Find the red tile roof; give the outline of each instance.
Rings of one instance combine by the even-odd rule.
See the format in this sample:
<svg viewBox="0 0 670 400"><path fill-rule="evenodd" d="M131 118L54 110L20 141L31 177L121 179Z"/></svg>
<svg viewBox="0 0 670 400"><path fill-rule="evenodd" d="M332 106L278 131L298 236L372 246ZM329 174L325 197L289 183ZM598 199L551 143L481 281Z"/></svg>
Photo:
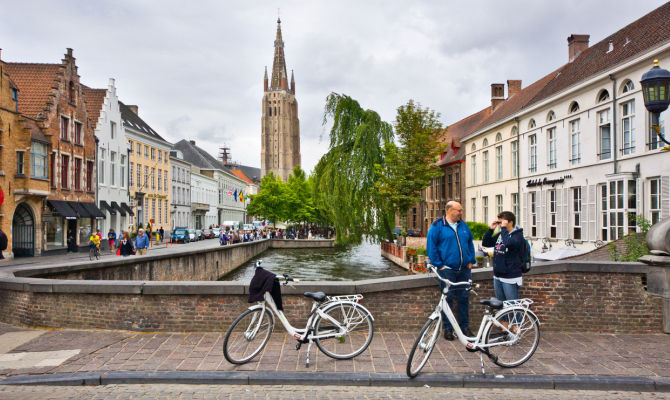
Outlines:
<svg viewBox="0 0 670 400"><path fill-rule="evenodd" d="M62 64L15 63L8 62L5 69L16 86L18 90L18 108L21 113L32 118L36 118L39 113L45 111L49 97L56 91L55 87L60 83L60 77L59 73L63 67Z"/></svg>
<svg viewBox="0 0 670 400"><path fill-rule="evenodd" d="M454 161L464 158L464 151L458 151L461 147L460 139L476 131L483 121L490 115L491 107L488 107L461 120L447 127L445 134L439 139L444 143L448 143L449 145L442 157L437 163L439 166L448 164Z"/></svg>
<svg viewBox="0 0 670 400"><path fill-rule="evenodd" d="M230 173L231 172L236 176L241 179L247 182L248 183L253 183L241 170L237 169L230 169Z"/></svg>
<svg viewBox="0 0 670 400"><path fill-rule="evenodd" d="M97 124L104 101L107 91L106 89L93 89L82 85L83 89L84 98L86 103L86 106L90 120L94 129L97 127Z"/></svg>

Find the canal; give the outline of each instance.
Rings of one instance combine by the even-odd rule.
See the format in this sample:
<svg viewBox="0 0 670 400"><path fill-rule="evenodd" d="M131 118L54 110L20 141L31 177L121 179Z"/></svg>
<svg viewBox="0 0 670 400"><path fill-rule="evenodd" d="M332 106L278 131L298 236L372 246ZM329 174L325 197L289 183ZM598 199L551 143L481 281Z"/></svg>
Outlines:
<svg viewBox="0 0 670 400"><path fill-rule="evenodd" d="M379 244L364 242L358 246L311 249L269 249L220 279L227 281L240 281L251 280L255 270L255 262L260 259L264 268L278 275L285 273L302 281L317 281L321 280L334 281L350 281L406 275L407 271L381 256Z"/></svg>

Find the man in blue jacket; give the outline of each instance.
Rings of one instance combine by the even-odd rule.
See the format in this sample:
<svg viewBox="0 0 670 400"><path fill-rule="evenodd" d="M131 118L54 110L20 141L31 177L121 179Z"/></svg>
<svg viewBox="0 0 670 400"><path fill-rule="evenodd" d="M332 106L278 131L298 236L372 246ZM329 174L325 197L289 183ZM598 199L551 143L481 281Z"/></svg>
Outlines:
<svg viewBox="0 0 670 400"><path fill-rule="evenodd" d="M149 245L149 241L148 237L145 233L144 229L139 228L138 233L136 237L135 242L135 246L138 255L146 255L147 253L147 249Z"/></svg>
<svg viewBox="0 0 670 400"><path fill-rule="evenodd" d="M472 278L471 267L476 263L472 233L466 223L461 220L463 209L460 203L450 200L446 205L445 216L437 219L432 223L427 236L427 251L431 264L435 266L440 276L453 282L467 281ZM469 289L462 286L450 288L447 294L447 304L452 307L454 295L457 299L457 321L462 332L467 336L471 337L476 336L469 330L469 306L468 301ZM450 341L454 339L453 328L443 311L444 338ZM444 290L444 283L440 280L440 289Z"/></svg>

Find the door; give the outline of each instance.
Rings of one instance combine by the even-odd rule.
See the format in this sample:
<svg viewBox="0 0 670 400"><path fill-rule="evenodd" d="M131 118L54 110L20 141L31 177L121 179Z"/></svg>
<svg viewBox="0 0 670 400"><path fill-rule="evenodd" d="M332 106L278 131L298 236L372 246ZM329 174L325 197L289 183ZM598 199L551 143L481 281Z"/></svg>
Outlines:
<svg viewBox="0 0 670 400"><path fill-rule="evenodd" d="M29 207L22 203L17 206L15 211L12 223L12 250L15 257L25 257L34 256L34 219L31 211Z"/></svg>

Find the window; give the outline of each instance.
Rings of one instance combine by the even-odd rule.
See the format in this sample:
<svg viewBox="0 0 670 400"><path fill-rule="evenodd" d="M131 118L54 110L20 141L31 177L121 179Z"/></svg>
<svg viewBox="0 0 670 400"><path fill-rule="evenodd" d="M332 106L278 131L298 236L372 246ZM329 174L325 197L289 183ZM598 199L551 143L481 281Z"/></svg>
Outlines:
<svg viewBox="0 0 670 400"><path fill-rule="evenodd" d="M17 170L16 175L21 176L25 175L24 166L24 151L18 151L16 152L17 164Z"/></svg>
<svg viewBox="0 0 670 400"><path fill-rule="evenodd" d="M129 187L133 187L133 179L134 163L132 162L130 162L129 167L129 172L130 170L129 177Z"/></svg>
<svg viewBox="0 0 670 400"><path fill-rule="evenodd" d="M148 166L145 166L144 169L144 184L143 188L145 189L148 188L149 178Z"/></svg>
<svg viewBox="0 0 670 400"><path fill-rule="evenodd" d="M162 151L158 151L158 161L161 162L162 160Z"/></svg>
<svg viewBox="0 0 670 400"><path fill-rule="evenodd" d="M605 89L604 89L600 91L597 98L597 103L608 101L610 98L609 92Z"/></svg>
<svg viewBox="0 0 670 400"><path fill-rule="evenodd" d="M580 108L578 103L575 101L574 101L570 104L569 109L569 113L574 113L578 112Z"/></svg>
<svg viewBox="0 0 670 400"><path fill-rule="evenodd" d="M445 174L442 176L441 183L441 199L444 200L447 196L446 185L447 179L451 180L451 174L449 174L449 178L448 179L447 174ZM224 200L222 199L219 201L221 202Z"/></svg>
<svg viewBox="0 0 670 400"><path fill-rule="evenodd" d="M158 169L158 190L160 191L162 190L161 173L161 169Z"/></svg>
<svg viewBox="0 0 670 400"><path fill-rule="evenodd" d="M132 141L128 141L129 145L129 154L132 155L133 155L133 143Z"/></svg>
<svg viewBox="0 0 670 400"><path fill-rule="evenodd" d="M140 189L142 188L141 171L141 165L139 164L137 164L136 177L137 175L136 185L138 189Z"/></svg>
<svg viewBox="0 0 670 400"><path fill-rule="evenodd" d="M622 237L626 233L636 232L636 203L637 199L636 180L624 180L612 181L601 187L602 240L616 240Z"/></svg>
<svg viewBox="0 0 670 400"><path fill-rule="evenodd" d="M165 191L167 192L168 190L168 185L167 180L168 182L168 177L167 170L165 170L163 171L164 181L164 186L163 186ZM159 178L160 180L160 175Z"/></svg>
<svg viewBox="0 0 670 400"><path fill-rule="evenodd" d="M74 143L78 144L82 144L82 123L74 121Z"/></svg>
<svg viewBox="0 0 670 400"><path fill-rule="evenodd" d="M149 155L148 150L148 146L145 145L144 148L144 156L145 158L149 158L148 153Z"/></svg>
<svg viewBox="0 0 670 400"><path fill-rule="evenodd" d="M473 155L471 158L471 167L472 181L472 185L476 185L477 183L477 173L476 175L477 168L476 155Z"/></svg>
<svg viewBox="0 0 670 400"><path fill-rule="evenodd" d="M484 151L483 154L483 181L488 183L489 179L489 162L488 151Z"/></svg>
<svg viewBox="0 0 670 400"><path fill-rule="evenodd" d="M550 238L556 238L557 232L557 190L549 190L549 216Z"/></svg>
<svg viewBox="0 0 670 400"><path fill-rule="evenodd" d="M166 198L164 201L165 223L168 223L168 201Z"/></svg>
<svg viewBox="0 0 670 400"><path fill-rule="evenodd" d="M114 121L110 121L110 133L111 139L115 139L116 135L116 124ZM132 150L132 145L131 148Z"/></svg>
<svg viewBox="0 0 670 400"><path fill-rule="evenodd" d="M82 163L82 159L78 158L74 158L74 187L77 191L81 190L81 181Z"/></svg>
<svg viewBox="0 0 670 400"><path fill-rule="evenodd" d="M94 163L93 161L87 161L86 166L86 190L91 193L92 189L93 175Z"/></svg>
<svg viewBox="0 0 670 400"><path fill-rule="evenodd" d="M120 187L124 188L125 187L126 173L126 156L121 154L120 159L120 172L119 181Z"/></svg>
<svg viewBox="0 0 670 400"><path fill-rule="evenodd" d="M115 186L116 182L116 152L111 151L110 154L110 184L111 186Z"/></svg>
<svg viewBox="0 0 670 400"><path fill-rule="evenodd" d="M581 153L580 130L580 120L578 119L569 122L570 135L571 149L571 164L576 165L580 163L581 159Z"/></svg>
<svg viewBox="0 0 670 400"><path fill-rule="evenodd" d="M460 201L460 174L458 171L454 173L454 198L458 201Z"/></svg>
<svg viewBox="0 0 670 400"><path fill-rule="evenodd" d="M169 157L168 152L165 152L164 157L164 163L166 163L167 164L169 160Z"/></svg>
<svg viewBox="0 0 670 400"><path fill-rule="evenodd" d="M473 152L476 151L477 147L476 148L476 144L473 143L471 147L471 151Z"/></svg>
<svg viewBox="0 0 670 400"><path fill-rule="evenodd" d="M572 189L573 205L572 209L573 215L573 238L580 240L581 238L581 221L582 199L581 187L576 187Z"/></svg>
<svg viewBox="0 0 670 400"><path fill-rule="evenodd" d="M69 80L68 89L68 101L73 104L75 103L75 87L74 82L70 81Z"/></svg>
<svg viewBox="0 0 670 400"><path fill-rule="evenodd" d="M153 219L155 222L156 216L156 199L151 199L152 210L151 219Z"/></svg>
<svg viewBox="0 0 670 400"><path fill-rule="evenodd" d="M61 116L60 121L60 139L63 140L69 140L69 120L67 117Z"/></svg>
<svg viewBox="0 0 670 400"><path fill-rule="evenodd" d="M517 220L516 223L518 224L520 219L519 208L519 198L518 193L512 193L511 196L511 200L513 212L515 215Z"/></svg>
<svg viewBox="0 0 670 400"><path fill-rule="evenodd" d="M532 118L529 122L528 127L528 129L532 129L536 127L536 121L533 119Z"/></svg>
<svg viewBox="0 0 670 400"><path fill-rule="evenodd" d="M496 195L496 216L503 212L503 196L501 195ZM485 223L487 222L486 220Z"/></svg>
<svg viewBox="0 0 670 400"><path fill-rule="evenodd" d="M500 132L498 132L496 136L495 141L498 142L502 140L502 136Z"/></svg>
<svg viewBox="0 0 670 400"><path fill-rule="evenodd" d="M511 142L511 148L512 172L512 176L514 177L518 177L519 169L518 160L519 162L518 145L518 140L516 140Z"/></svg>
<svg viewBox="0 0 670 400"><path fill-rule="evenodd" d="M161 224L162 224L162 202L159 198L158 203L158 223Z"/></svg>
<svg viewBox="0 0 670 400"><path fill-rule="evenodd" d="M550 122L556 119L556 116L554 111L549 111L549 113L547 115L547 122Z"/></svg>
<svg viewBox="0 0 670 400"><path fill-rule="evenodd" d="M475 222L477 221L476 212L476 198L471 198L471 208L472 216L471 221Z"/></svg>
<svg viewBox="0 0 670 400"><path fill-rule="evenodd" d="M448 201L453 199L453 193L452 178L452 174L449 174L446 176L447 180L447 190L448 190L447 194L448 198L447 196Z"/></svg>
<svg viewBox="0 0 670 400"><path fill-rule="evenodd" d="M65 155L61 155L61 188L66 189L70 188L69 187L68 183L69 163L69 156Z"/></svg>
<svg viewBox="0 0 670 400"><path fill-rule="evenodd" d="M536 203L537 197L537 192L530 192L529 195L530 217L531 229L531 237L537 237L537 201Z"/></svg>
<svg viewBox="0 0 670 400"><path fill-rule="evenodd" d="M661 217L661 183L659 178L649 179L650 195L650 221L652 225L660 221Z"/></svg>
<svg viewBox="0 0 670 400"><path fill-rule="evenodd" d="M152 148L150 149L151 159L151 160L155 160L155 150L156 149Z"/></svg>
<svg viewBox="0 0 670 400"><path fill-rule="evenodd" d="M537 171L537 139L535 134L529 136L529 173L533 173Z"/></svg>
<svg viewBox="0 0 670 400"><path fill-rule="evenodd" d="M105 156L106 150L101 148L100 150L99 163L99 167L98 171L99 181L100 184L104 184L105 168Z"/></svg>
<svg viewBox="0 0 670 400"><path fill-rule="evenodd" d="M548 167L551 169L556 168L557 164L557 159L556 136L556 127L547 130L548 152Z"/></svg>
<svg viewBox="0 0 670 400"><path fill-rule="evenodd" d="M489 145L488 141L489 140L485 138L483 141L483 142L482 146L485 147Z"/></svg>
<svg viewBox="0 0 670 400"><path fill-rule="evenodd" d="M630 92L634 90L634 85L632 81L630 80L626 80L622 86L622 93L626 93Z"/></svg>
<svg viewBox="0 0 670 400"><path fill-rule="evenodd" d="M599 146L599 159L602 160L611 158L611 139L610 116L610 110L606 109L598 113L598 124Z"/></svg>
<svg viewBox="0 0 670 400"><path fill-rule="evenodd" d="M48 147L46 144L38 142L31 142L31 177L35 178L46 179L47 177L47 155Z"/></svg>
<svg viewBox="0 0 670 400"><path fill-rule="evenodd" d="M649 117L650 125L648 131L648 136L647 140L648 140L647 148L650 150L654 150L664 147L657 133L652 127L651 123L652 119L652 115L653 114L649 113ZM659 120L658 122L661 135L665 135L664 113L660 113Z"/></svg>
<svg viewBox="0 0 670 400"><path fill-rule="evenodd" d="M621 150L622 154L627 155L635 152L635 134L634 130L635 108L635 104L634 100L629 102L622 105L622 143L623 147Z"/></svg>
<svg viewBox="0 0 670 400"><path fill-rule="evenodd" d="M488 213L489 207L488 196L484 196L482 199L484 200L482 201L483 207L483 213L482 218L483 216L483 222L485 223L490 220L489 219Z"/></svg>
<svg viewBox="0 0 670 400"><path fill-rule="evenodd" d="M137 143L136 147L137 151L135 152L137 152L137 156L140 157L141 155L141 144L139 143Z"/></svg>
<svg viewBox="0 0 670 400"><path fill-rule="evenodd" d="M151 189L154 190L155 188L155 168L152 167L151 170Z"/></svg>
<svg viewBox="0 0 670 400"><path fill-rule="evenodd" d="M497 166L496 164L497 179L499 180L503 179L503 157L502 146L497 146L496 149L496 160Z"/></svg>

